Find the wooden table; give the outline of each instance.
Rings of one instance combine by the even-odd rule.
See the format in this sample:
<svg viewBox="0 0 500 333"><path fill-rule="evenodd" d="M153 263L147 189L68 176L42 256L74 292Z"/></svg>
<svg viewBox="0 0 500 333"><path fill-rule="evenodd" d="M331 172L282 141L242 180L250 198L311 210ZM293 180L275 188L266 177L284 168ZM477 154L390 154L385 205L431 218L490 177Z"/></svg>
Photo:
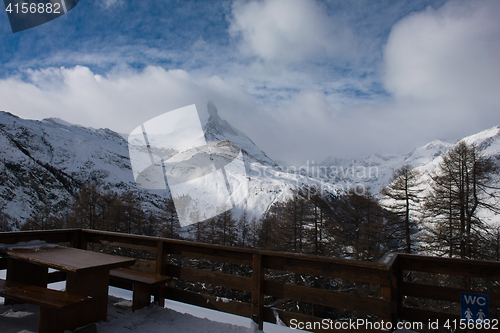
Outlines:
<svg viewBox="0 0 500 333"><path fill-rule="evenodd" d="M48 268L52 268L66 272L66 292L73 294L93 297L92 302L77 309L69 310L65 320L65 328L71 330L92 323L107 319L107 306L109 279L109 269L127 267L135 263L134 259L66 247L53 247L6 249L1 249L0 252L7 257L7 281L15 281L45 287L47 286Z"/></svg>

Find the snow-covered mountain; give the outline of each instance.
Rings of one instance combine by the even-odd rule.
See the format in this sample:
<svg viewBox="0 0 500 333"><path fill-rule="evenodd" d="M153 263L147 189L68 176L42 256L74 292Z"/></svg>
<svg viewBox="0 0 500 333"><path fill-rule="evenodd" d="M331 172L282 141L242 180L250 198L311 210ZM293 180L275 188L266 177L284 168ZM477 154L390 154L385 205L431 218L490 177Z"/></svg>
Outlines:
<svg viewBox="0 0 500 333"><path fill-rule="evenodd" d="M147 190L140 187L135 183L130 161L127 141L120 135L108 129L92 129L70 124L60 119L45 119L41 121L22 119L7 112L0 112L0 213L12 223L24 221L34 213L49 209L54 212L64 210L79 188L89 182L94 182L104 189L111 189L118 192L130 189L140 198L146 211L154 211L163 199L170 195L168 190ZM273 202L285 199L291 195L296 187L316 182L310 178L282 172L277 168L277 164L271 159L244 134L219 117L216 107L213 103L209 103L207 109L199 113L207 142L220 142L225 140L235 143L242 149L248 180L249 192L247 198L239 203L232 211L237 217L245 210L249 216L258 218L264 214Z"/></svg>
<svg viewBox="0 0 500 333"><path fill-rule="evenodd" d="M478 147L481 154L494 160L500 166L500 126L496 126L452 143L435 140L406 154L394 155L377 153L364 159L345 160L333 157L329 157L315 167L314 171L320 170L324 181L335 184L340 184L348 188L354 187L359 184L365 188L370 187L373 194L378 194L390 181L393 171L406 164L410 165L421 174L421 181L423 192L419 195L426 196L432 182L431 176L438 168L443 159L443 155L451 149L460 141L464 141L468 144L473 144ZM478 215L484 221L488 223L500 223L500 217L489 211L480 208ZM499 203L497 199L491 198L488 204L498 207ZM497 187L500 187L500 174L496 177ZM500 193L497 192L496 196L500 198ZM415 211L420 211L417 206Z"/></svg>
<svg viewBox="0 0 500 333"><path fill-rule="evenodd" d="M226 140L239 146L250 162L258 162L266 166L271 166L276 167L277 163L267 156L265 152L255 145L251 139L246 136L247 135L235 128L225 120L224 120L218 115L218 111L214 103L210 101L207 106L207 112L199 112L200 120L205 133L205 137L208 143L213 142L218 142Z"/></svg>
<svg viewBox="0 0 500 333"><path fill-rule="evenodd" d="M22 119L7 112L0 112L0 212L21 223L33 213L49 207L51 211L65 210L72 196L81 186L90 181L95 182L104 187L120 190L130 189L134 187L126 143L121 136L107 129L95 130L72 125L58 119L47 119L40 121Z"/></svg>
<svg viewBox="0 0 500 333"><path fill-rule="evenodd" d="M491 158L496 164L500 166L500 126L496 126L465 138L461 140L470 145L475 145L479 150L481 155ZM420 181L428 186L424 186L424 192L420 195L425 195L429 189L432 182L430 175L436 170L443 159L441 155L428 162L416 167L416 170L420 172L421 176ZM500 217L491 211L480 207L477 212L477 216L483 221L491 225L500 225ZM495 207L500 207L500 201L497 199L500 198L500 190L491 190L494 195L486 199L488 204ZM500 188L500 175L497 175L491 178L496 188Z"/></svg>
<svg viewBox="0 0 500 333"><path fill-rule="evenodd" d="M430 163L450 149L454 147L455 143L451 143L435 140L421 147L413 149L411 152L404 154L399 154L377 153L365 158L354 159L350 160L337 158L330 156L314 167L314 172L318 174L317 170L322 170L318 173L328 182L334 184L340 184L347 189L358 185L366 188L370 188L372 193L376 194L382 190L389 182L394 171L402 166L407 164L415 167L421 167Z"/></svg>
<svg viewBox="0 0 500 333"><path fill-rule="evenodd" d="M127 141L120 135L108 129L92 129L70 124L62 120L50 118L39 121L22 119L7 112L0 112L0 213L12 222L22 222L31 215L48 207L53 211L60 211L65 209L76 191L87 182L94 182L103 188L118 191L131 190L140 198L146 211L154 211L162 200L169 195L169 190L146 190L136 185L132 172ZM424 146L400 155L380 153L361 159L348 160L329 157L321 163L308 165L298 168L284 168L279 166L258 147L247 136L220 117L214 104L209 102L206 110L198 110L206 141L211 144L227 140L239 146L243 153L249 188L247 197L236 205L232 212L238 217L245 210L250 217L260 218L274 202L285 200L293 195L295 189L302 186L313 187L318 191L334 193L356 186L371 187L372 193L378 193L388 182L394 170L405 164L409 164L423 172L431 172L437 167L441 156L456 144L436 140ZM464 139L467 143L475 143L483 153L500 161L500 125Z"/></svg>

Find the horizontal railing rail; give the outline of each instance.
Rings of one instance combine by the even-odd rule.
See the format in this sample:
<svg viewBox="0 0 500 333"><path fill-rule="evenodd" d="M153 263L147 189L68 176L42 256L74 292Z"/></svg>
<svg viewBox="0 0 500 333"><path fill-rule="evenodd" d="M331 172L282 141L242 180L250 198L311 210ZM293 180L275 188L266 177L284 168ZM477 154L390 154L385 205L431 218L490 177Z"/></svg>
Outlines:
<svg viewBox="0 0 500 333"><path fill-rule="evenodd" d="M490 286L500 279L500 262L451 258L445 258L404 254L399 254L397 259L400 271L399 292L399 318L408 321L428 322L430 320L440 320L444 323L448 320L460 320L461 292L488 294L490 308L500 308L500 293L494 292ZM433 301L445 303L448 312L422 308L418 305L422 303L431 305ZM405 304L410 300L419 300L423 300L417 303L418 308ZM431 273L424 275L418 273Z"/></svg>
<svg viewBox="0 0 500 333"><path fill-rule="evenodd" d="M22 242L27 242L37 240L41 240L45 241L49 243L69 243L74 244L79 237L82 232L80 229L59 229L57 230L31 231L7 232L0 232L0 244L14 244Z"/></svg>

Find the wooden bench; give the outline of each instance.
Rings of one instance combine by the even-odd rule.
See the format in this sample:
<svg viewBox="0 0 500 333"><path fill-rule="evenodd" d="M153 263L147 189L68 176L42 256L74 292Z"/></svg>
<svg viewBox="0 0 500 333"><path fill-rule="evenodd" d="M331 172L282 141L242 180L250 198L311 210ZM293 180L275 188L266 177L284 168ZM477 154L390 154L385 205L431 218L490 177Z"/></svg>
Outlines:
<svg viewBox="0 0 500 333"><path fill-rule="evenodd" d="M7 281L0 279L0 296L17 301L34 304L40 306L38 329L38 333L63 333L65 328L64 315L64 311L75 308L80 305L88 303L92 301L91 297L70 294L62 291L53 290L37 286L14 282Z"/></svg>
<svg viewBox="0 0 500 333"><path fill-rule="evenodd" d="M155 294L155 301L157 301L159 306L164 306L164 302L165 296L164 291L165 284L171 280L171 277L164 276L156 274L142 272L130 269L121 268L119 269L114 269L110 270L110 280L111 284L120 287L124 286L119 282L132 283L133 299L132 310L134 311L150 304L151 296L156 291L158 299L157 300Z"/></svg>

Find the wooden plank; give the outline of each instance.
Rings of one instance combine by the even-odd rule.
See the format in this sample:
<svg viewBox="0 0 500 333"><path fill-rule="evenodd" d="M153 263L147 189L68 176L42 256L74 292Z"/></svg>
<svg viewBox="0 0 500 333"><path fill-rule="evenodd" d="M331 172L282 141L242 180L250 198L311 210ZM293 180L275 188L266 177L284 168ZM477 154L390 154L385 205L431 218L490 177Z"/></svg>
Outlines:
<svg viewBox="0 0 500 333"><path fill-rule="evenodd" d="M263 330L264 312L264 289L265 285L264 280L264 269L262 261L262 256L259 254L254 254L253 259L252 270L253 268L252 277L251 287L252 293L252 301L251 305L252 313L252 318L258 325L259 330Z"/></svg>
<svg viewBox="0 0 500 333"><path fill-rule="evenodd" d="M252 254L247 253L226 247L220 246L221 247L208 246L209 244L194 243L187 242L184 244L166 242L167 253L172 254L201 259L213 260L214 261L246 265L250 266L252 263Z"/></svg>
<svg viewBox="0 0 500 333"><path fill-rule="evenodd" d="M9 257L7 264L7 270L6 279L9 281L13 281L41 287L46 288L48 281L48 268L43 266Z"/></svg>
<svg viewBox="0 0 500 333"><path fill-rule="evenodd" d="M155 270L156 274L158 274L162 275L162 268L164 252L164 246L162 241L157 241L156 251Z"/></svg>
<svg viewBox="0 0 500 333"><path fill-rule="evenodd" d="M83 232L79 229L73 232L71 241L69 246L73 247L74 248L81 248L82 233Z"/></svg>
<svg viewBox="0 0 500 333"><path fill-rule="evenodd" d="M17 284L17 287L0 289L0 295L7 298L38 305L44 307L48 307L58 309L72 309L82 304L90 303L92 299L91 297L77 295L64 292L31 285L23 285Z"/></svg>
<svg viewBox="0 0 500 333"><path fill-rule="evenodd" d="M128 280L117 279L110 276L109 285L114 287L131 291L133 291L133 285L134 285L132 281Z"/></svg>
<svg viewBox="0 0 500 333"><path fill-rule="evenodd" d="M168 276L175 277L184 280L195 282L205 283L243 291L251 291L252 285L252 279L248 277L243 277L235 275L216 272L206 270L189 268L173 265L166 265Z"/></svg>
<svg viewBox="0 0 500 333"><path fill-rule="evenodd" d="M162 241L157 241L157 250L155 264L155 271L157 274L166 275L166 270L167 272L166 266L168 262L169 255L166 251L166 244ZM160 306L160 307L164 307L165 303L165 290L166 286L162 285L156 289L158 289L154 294L154 302Z"/></svg>
<svg viewBox="0 0 500 333"><path fill-rule="evenodd" d="M134 265L130 266L130 270L131 269L147 273L156 273L156 263L155 261L139 259L136 259ZM164 275L166 274L161 274Z"/></svg>
<svg viewBox="0 0 500 333"><path fill-rule="evenodd" d="M177 288L166 287L165 293L167 298L177 301L214 310L216 310L233 314L246 317L251 317L251 304L230 300L222 299L218 297L205 295L197 293L176 289Z"/></svg>
<svg viewBox="0 0 500 333"><path fill-rule="evenodd" d="M150 304L151 296L151 289L148 285L138 284L134 284L133 291L133 301L132 310L134 313L136 309L137 310L149 305Z"/></svg>
<svg viewBox="0 0 500 333"><path fill-rule="evenodd" d="M386 299L362 296L341 292L308 287L291 284L285 284L273 281L264 281L264 293L275 297L326 306L342 309L351 310L363 313L387 317L390 317L390 301Z"/></svg>
<svg viewBox="0 0 500 333"><path fill-rule="evenodd" d="M392 323L394 328L397 324L398 320L398 315L400 311L402 305L400 301L402 300L401 295L400 286L402 282L402 275L399 269L399 265L398 254L394 253L389 253L379 260L379 264L387 265L390 271L390 276L391 280L389 286L383 285L380 286L380 293L381 297L390 301L390 311L391 315L387 318L381 318Z"/></svg>
<svg viewBox="0 0 500 333"><path fill-rule="evenodd" d="M387 265L378 263L365 261L348 259L344 259L329 257L293 253L272 251L256 251L264 257L266 256L277 257L284 259L290 259L303 260L315 262L319 262L335 264L339 264L362 268L377 269L386 270L388 269Z"/></svg>
<svg viewBox="0 0 500 333"><path fill-rule="evenodd" d="M490 306L496 307L500 307L500 293L493 292L472 290L468 289L445 287L413 283L402 283L402 293L406 296L427 298L428 299L441 300L453 302L461 302L461 292L477 293L489 295L489 302Z"/></svg>
<svg viewBox="0 0 500 333"><path fill-rule="evenodd" d="M102 270L90 272L70 273L67 274L66 289L69 293L80 295L87 295L92 297L92 303L87 305L82 306L77 309L69 310L66 316L68 328L72 330L78 327L84 326L94 322L96 322L107 319L108 292L109 286L109 270L103 269Z"/></svg>
<svg viewBox="0 0 500 333"><path fill-rule="evenodd" d="M146 273L129 269L122 268L110 270L110 276L121 279L133 281L135 283L153 286L167 283L169 281L173 278L156 274Z"/></svg>
<svg viewBox="0 0 500 333"><path fill-rule="evenodd" d="M93 243L100 243L104 241L119 243L124 244L124 247L128 247L128 245L143 246L147 248L153 248L152 251L156 251L156 245L158 240L161 240L161 238L146 236L127 234L112 232L94 230L82 229L83 234L87 236L87 241Z"/></svg>
<svg viewBox="0 0 500 333"><path fill-rule="evenodd" d="M27 285L25 284L13 281L11 281L0 279L0 290L4 290L13 288L17 288L22 287Z"/></svg>
<svg viewBox="0 0 500 333"><path fill-rule="evenodd" d="M310 260L303 258L289 258L278 255L273 256L268 255L263 256L264 268L274 269L312 275L344 279L347 280L385 285L390 285L391 278L389 268L384 265L375 264L369 265L361 265L354 264L349 260L342 261Z"/></svg>
<svg viewBox="0 0 500 333"><path fill-rule="evenodd" d="M147 251L156 252L156 247L147 246L145 245L141 245L130 243L119 242L104 240L100 240L99 243L106 246L116 247L134 249Z"/></svg>
<svg viewBox="0 0 500 333"><path fill-rule="evenodd" d="M38 333L64 333L64 314L62 310L49 308L45 307L40 307L39 313L38 328Z"/></svg>
<svg viewBox="0 0 500 333"><path fill-rule="evenodd" d="M162 246L161 257L157 253L156 264L156 265L160 264L160 273L163 275L168 275L166 266L168 265L169 261L170 254L168 252L167 244L164 242L162 242ZM158 265L157 268L158 270Z"/></svg>
<svg viewBox="0 0 500 333"><path fill-rule="evenodd" d="M405 254L400 256L400 269L404 270L425 272L432 273L447 274L471 277L478 277L490 279L500 279L500 262L451 258L445 258L411 255Z"/></svg>
<svg viewBox="0 0 500 333"><path fill-rule="evenodd" d="M15 244L21 242L26 242L34 240L41 240L45 241L49 243L56 243L71 242L73 239L73 234L79 229L62 229L58 230L31 231L9 232L0 232L0 243L7 244Z"/></svg>
<svg viewBox="0 0 500 333"><path fill-rule="evenodd" d="M32 263L37 264L67 272L99 271L105 268L110 269L124 267L132 265L135 261L135 259L99 253L66 247L52 247L48 248L26 249L17 249L5 251L9 258L14 258Z"/></svg>
<svg viewBox="0 0 500 333"><path fill-rule="evenodd" d="M394 265L397 261L398 257L398 253L387 253L377 262L380 264L390 267Z"/></svg>

